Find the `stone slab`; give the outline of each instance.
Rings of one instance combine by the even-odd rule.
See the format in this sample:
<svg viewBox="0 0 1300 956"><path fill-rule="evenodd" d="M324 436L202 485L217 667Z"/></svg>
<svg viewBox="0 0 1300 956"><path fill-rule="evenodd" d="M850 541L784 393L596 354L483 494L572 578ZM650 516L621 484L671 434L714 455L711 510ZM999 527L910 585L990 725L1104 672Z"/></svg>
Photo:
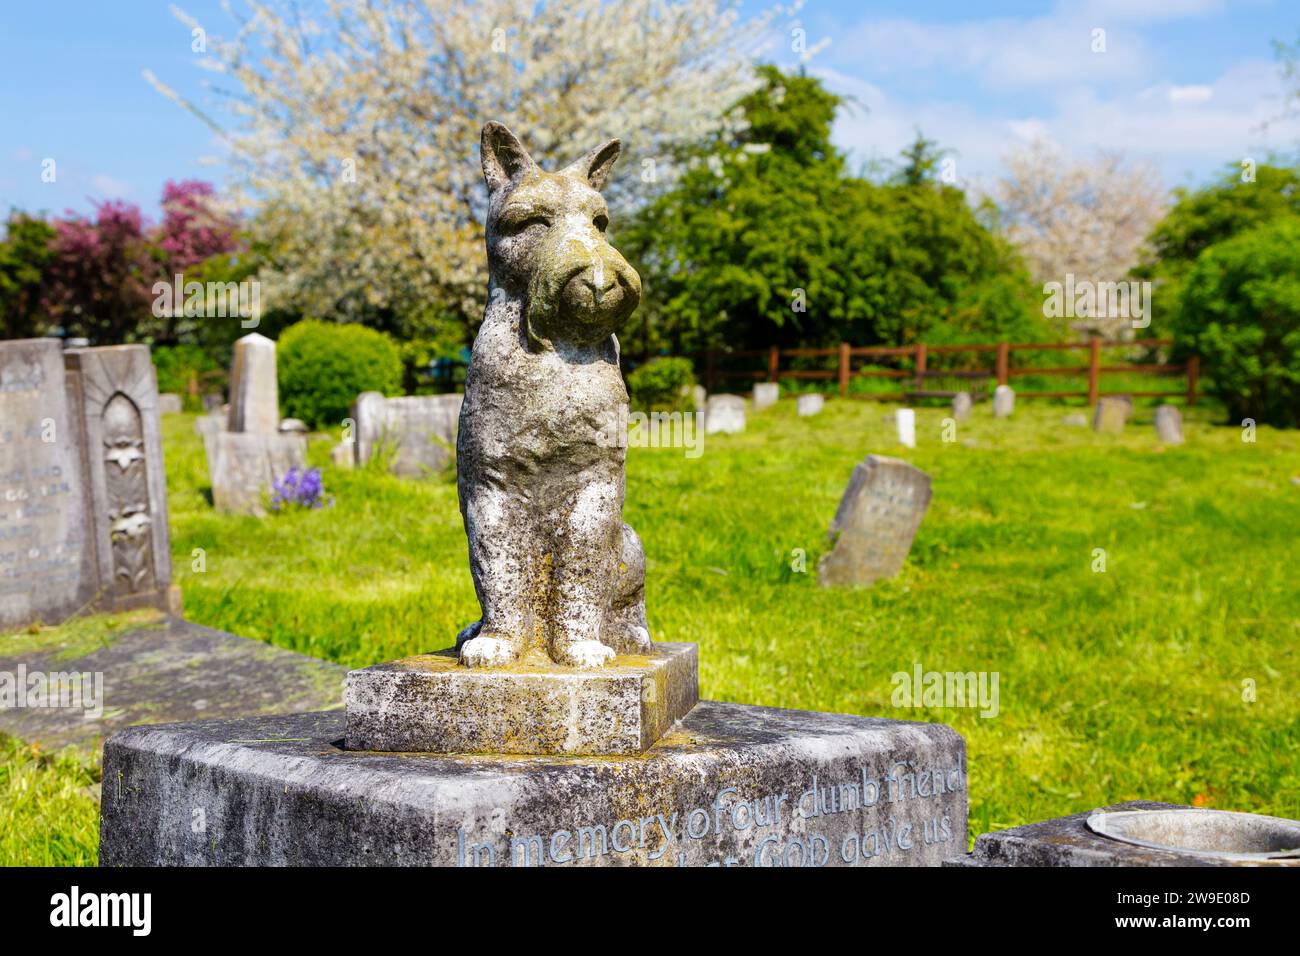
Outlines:
<svg viewBox="0 0 1300 956"><path fill-rule="evenodd" d="M351 412L355 428L356 462L362 465L383 449L390 455L389 470L398 476L420 478L438 474L453 462L464 395L460 393L433 395L387 397L377 392L363 392L354 403Z"/></svg>
<svg viewBox="0 0 1300 956"><path fill-rule="evenodd" d="M1169 444L1182 444L1184 440L1182 416L1177 407L1169 404L1162 404L1156 410L1154 416L1154 425L1160 441Z"/></svg>
<svg viewBox="0 0 1300 956"><path fill-rule="evenodd" d="M774 405L778 402L780 389L778 383L771 382L755 383L752 392L752 403L755 411Z"/></svg>
<svg viewBox="0 0 1300 956"><path fill-rule="evenodd" d="M347 749L396 752L599 755L643 753L698 703L698 656L695 644L658 643L652 655L619 655L610 665L594 670L578 670L528 658L505 668L465 668L454 648L351 671L347 677Z"/></svg>
<svg viewBox="0 0 1300 956"><path fill-rule="evenodd" d="M1214 866L1235 865L1230 861L1189 852L1174 852L1126 843L1094 833L1086 823L1093 813L1140 810L1186 809L1175 804L1145 801L1131 801L1086 812L980 835L976 840L972 853L955 857L945 862L946 866L1002 867L1011 866L1052 867L1129 867Z"/></svg>
<svg viewBox="0 0 1300 956"><path fill-rule="evenodd" d="M998 385L995 389L992 404L992 410L995 418L1007 418L1013 414L1015 403L1015 392L1009 385Z"/></svg>
<svg viewBox="0 0 1300 956"><path fill-rule="evenodd" d="M91 505L85 481L81 431L73 401L67 390L62 344L54 338L0 341L0 632L33 622L56 623L90 606L98 594L98 575L90 523Z"/></svg>
<svg viewBox="0 0 1300 956"><path fill-rule="evenodd" d="M932 496L930 477L926 473L899 459L872 454L855 468L828 532L833 548L819 562L819 582L824 585L864 586L900 573Z"/></svg>
<svg viewBox="0 0 1300 956"><path fill-rule="evenodd" d="M79 632L60 632L49 635L0 635L0 679L44 675L47 681L59 674L90 675L88 689L93 691L95 675L100 675L100 713L93 707L0 705L0 732L39 743L52 751L69 745L91 750L113 731L135 724L223 718L341 707L346 670L342 666L172 617L150 625L137 625L107 635L86 637Z"/></svg>
<svg viewBox="0 0 1300 956"><path fill-rule="evenodd" d="M818 414L824 409L824 396L819 393L806 393L796 397L796 410L798 416L805 417Z"/></svg>
<svg viewBox="0 0 1300 956"><path fill-rule="evenodd" d="M226 431L214 434L205 441L214 505L218 511L265 516L273 483L294 467L305 468L307 443L305 436L288 434L239 433Z"/></svg>
<svg viewBox="0 0 1300 956"><path fill-rule="evenodd" d="M1094 431L1108 433L1119 433L1123 432L1127 420L1132 411L1132 401L1124 397L1100 397L1095 407L1092 425Z"/></svg>
<svg viewBox="0 0 1300 956"><path fill-rule="evenodd" d="M740 865L938 865L966 847L967 789L964 741L944 725L776 709L705 701L673 731L642 756L573 758L378 754L343 750L344 715L313 714L129 728L113 736L105 746L100 853L101 865Z"/></svg>
<svg viewBox="0 0 1300 956"><path fill-rule="evenodd" d="M959 392L952 398L951 405L951 414L954 420L960 422L969 419L973 406L973 399L969 392Z"/></svg>
<svg viewBox="0 0 1300 956"><path fill-rule="evenodd" d="M705 434L725 433L734 434L744 432L746 423L746 405L743 396L727 394L713 394L708 396L705 409Z"/></svg>
<svg viewBox="0 0 1300 956"><path fill-rule="evenodd" d="M164 415L179 414L183 412L183 400L181 395L176 393L161 393L158 397L158 405L159 413Z"/></svg>

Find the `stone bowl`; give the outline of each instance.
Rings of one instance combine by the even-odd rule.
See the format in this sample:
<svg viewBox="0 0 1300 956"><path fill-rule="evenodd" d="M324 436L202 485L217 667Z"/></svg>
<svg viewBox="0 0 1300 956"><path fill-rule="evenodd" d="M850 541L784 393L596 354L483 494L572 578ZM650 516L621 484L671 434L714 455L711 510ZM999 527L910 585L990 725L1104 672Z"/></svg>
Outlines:
<svg viewBox="0 0 1300 956"><path fill-rule="evenodd" d="M1163 851L1242 862L1289 864L1300 864L1300 821L1247 813L1205 809L1180 808L1174 809L1107 812L1098 811L1087 818L1087 828L1103 837L1134 845Z"/></svg>

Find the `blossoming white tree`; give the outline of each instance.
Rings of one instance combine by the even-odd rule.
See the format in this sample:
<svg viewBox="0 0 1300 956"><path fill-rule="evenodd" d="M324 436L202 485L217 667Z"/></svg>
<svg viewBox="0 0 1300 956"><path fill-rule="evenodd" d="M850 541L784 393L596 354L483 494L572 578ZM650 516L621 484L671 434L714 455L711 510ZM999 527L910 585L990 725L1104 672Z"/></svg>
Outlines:
<svg viewBox="0 0 1300 956"><path fill-rule="evenodd" d="M192 28L205 67L225 76L219 92L235 115L228 128L148 74L160 89L218 129L229 143L243 203L258 207L253 237L270 262L261 275L265 300L324 318L354 318L386 312L400 316L404 332L427 334L439 326L439 316L473 321L481 309L485 278L481 244L484 195L476 152L483 122L497 119L522 133L533 156L548 162L569 161L592 142L619 135L626 149L610 199L617 209L672 180L670 158L678 148L699 141L725 122L743 121L727 111L755 82L751 62L770 16L742 24L728 0L370 0L329 0L306 13L296 3L251 0L237 34L223 40L181 11L173 11Z"/></svg>
<svg viewBox="0 0 1300 956"><path fill-rule="evenodd" d="M1111 282L1121 281L1138 262L1141 245L1164 210L1168 196L1155 169L1143 163L1127 163L1120 153L1099 153L1091 159L1074 159L1046 141L1038 140L1004 157L1006 172L992 191L1008 237L1020 246L1036 282L1064 282L1066 274L1074 274L1076 281ZM1109 333L1103 322L1096 330Z"/></svg>

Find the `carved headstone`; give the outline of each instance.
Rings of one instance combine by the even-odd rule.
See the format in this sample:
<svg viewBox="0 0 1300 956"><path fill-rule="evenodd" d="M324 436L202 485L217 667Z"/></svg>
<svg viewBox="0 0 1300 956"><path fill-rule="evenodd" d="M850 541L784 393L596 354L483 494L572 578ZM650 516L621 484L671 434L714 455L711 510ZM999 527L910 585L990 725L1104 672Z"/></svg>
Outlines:
<svg viewBox="0 0 1300 956"><path fill-rule="evenodd" d="M85 488L80 429L72 415L66 388L62 345L52 338L0 342L0 631L13 629L34 621L56 624L93 600L98 588L93 546L89 546L88 501Z"/></svg>
<svg viewBox="0 0 1300 956"><path fill-rule="evenodd" d="M1092 426L1095 432L1122 433L1132 408L1131 400L1121 397L1108 397L1099 398L1095 409Z"/></svg>
<svg viewBox="0 0 1300 956"><path fill-rule="evenodd" d="M864 462L856 466L830 528L831 551L822 558L819 567L819 580L824 585L868 585L879 579L892 577L900 571L931 499L931 484L928 474L898 459L870 454Z"/></svg>
<svg viewBox="0 0 1300 956"><path fill-rule="evenodd" d="M1160 441L1170 444L1182 444L1184 440L1182 418L1178 408L1169 404L1162 404L1155 410L1154 423Z"/></svg>
<svg viewBox="0 0 1300 956"><path fill-rule="evenodd" d="M779 384L771 382L755 383L753 389L752 398L754 410L756 411L776 404L779 398Z"/></svg>
<svg viewBox="0 0 1300 956"><path fill-rule="evenodd" d="M806 393L798 396L796 400L796 406L797 414L802 417L815 415L821 412L824 406L824 397L819 393Z"/></svg>
<svg viewBox="0 0 1300 956"><path fill-rule="evenodd" d="M358 398L352 407L358 463L367 463L382 447L391 457L390 471L404 477L423 477L440 472L453 461L460 411L465 396L457 393L443 395L386 397L377 392L364 392Z"/></svg>
<svg viewBox="0 0 1300 956"><path fill-rule="evenodd" d="M155 377L147 346L64 350L55 339L0 341L0 631L37 621L53 625L81 611L127 609L149 606L171 609L170 551Z"/></svg>
<svg viewBox="0 0 1300 956"><path fill-rule="evenodd" d="M973 402L971 395L966 392L959 392L952 399L951 413L954 420L959 422L967 420L972 412Z"/></svg>
<svg viewBox="0 0 1300 956"><path fill-rule="evenodd" d="M207 443L214 506L220 511L265 516L273 483L285 475L291 467L306 467L306 439L299 435L225 432L216 433Z"/></svg>
<svg viewBox="0 0 1300 956"><path fill-rule="evenodd" d="M65 352L71 394L79 399L86 455L88 483L100 580L101 606L128 609L148 606L165 607L172 576L167 501L155 371L147 346L125 345Z"/></svg>
<svg viewBox="0 0 1300 956"><path fill-rule="evenodd" d="M706 434L723 433L740 433L744 431L746 420L746 405L743 397L729 394L715 394L709 396L706 404L705 427Z"/></svg>
<svg viewBox="0 0 1300 956"><path fill-rule="evenodd" d="M278 433L280 422L275 342L257 333L252 333L235 341L230 386L229 431L273 435Z"/></svg>
<svg viewBox="0 0 1300 956"><path fill-rule="evenodd" d="M1009 385L1000 385L995 388L992 404L994 418L1007 418L1013 413L1015 402L1015 392Z"/></svg>

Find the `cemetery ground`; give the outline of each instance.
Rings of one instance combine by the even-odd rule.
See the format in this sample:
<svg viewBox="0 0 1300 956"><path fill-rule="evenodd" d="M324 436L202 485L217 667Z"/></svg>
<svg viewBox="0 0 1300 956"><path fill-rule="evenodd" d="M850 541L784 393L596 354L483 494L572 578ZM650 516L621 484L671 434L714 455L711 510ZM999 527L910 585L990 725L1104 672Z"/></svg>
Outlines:
<svg viewBox="0 0 1300 956"><path fill-rule="evenodd" d="M799 420L790 399L750 416L745 434L707 436L702 457L688 458L680 447L630 450L626 517L646 543L649 622L656 640L699 642L702 698L947 723L967 738L972 835L1136 798L1300 817L1300 593L1295 584L1300 512L1300 434L1260 428L1252 444L1210 407L1186 411L1186 445L1161 446L1151 425L1153 405L1140 404L1122 436L1063 425L1063 405L1022 401L1009 421L994 421L983 402L950 442L940 441L946 408L918 409L917 450L899 447L887 405L831 399L821 415ZM453 479L416 481L388 476L377 464L344 472L328 465L333 436L314 436L308 456L321 467L333 507L254 518L217 515L209 503L204 453L190 415L163 420L174 564L190 620L354 667L445 647L477 613ZM864 590L821 588L815 576L830 521L850 473L869 452L903 457L932 475L934 498L901 576ZM0 865L96 862L98 770L83 757L0 739ZM982 718L979 707L894 707L894 673L925 670L998 673L998 714ZM61 628L1 636L3 645L106 642L140 615L76 621Z"/></svg>

